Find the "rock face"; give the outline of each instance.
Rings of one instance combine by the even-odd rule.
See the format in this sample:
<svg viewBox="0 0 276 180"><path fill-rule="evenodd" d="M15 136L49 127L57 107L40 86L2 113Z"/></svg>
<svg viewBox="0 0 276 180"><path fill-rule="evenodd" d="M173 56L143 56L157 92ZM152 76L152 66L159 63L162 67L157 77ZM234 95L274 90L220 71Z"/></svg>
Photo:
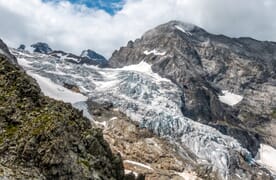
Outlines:
<svg viewBox="0 0 276 180"><path fill-rule="evenodd" d="M41 53L43 54L47 54L51 52L52 52L52 50L47 43L39 42L34 44L33 44L30 46L34 48L34 51L33 52Z"/></svg>
<svg viewBox="0 0 276 180"><path fill-rule="evenodd" d="M234 137L238 140L255 155L261 142L276 147L276 119L275 115L276 109L276 43L272 42L263 42L248 38L231 38L221 35L213 35L196 26L176 21L171 22L161 25L147 32L139 39L129 42L126 47L122 47L114 52L109 62L110 67L122 67L126 65L137 64L144 61L152 65L152 70L162 76L170 79L178 85L184 93L182 111L184 115L205 124L211 125L219 130L223 133ZM234 105L227 101L221 102L220 98L224 89L241 96L242 100L234 103Z"/></svg>
<svg viewBox="0 0 276 180"><path fill-rule="evenodd" d="M90 121L82 117L81 113L70 105L62 102L51 99L42 95L38 86L35 81L11 63L8 58L0 54L0 155L0 178L3 179L107 179L124 179L124 173L122 161L120 155L114 155L104 138L101 130L92 126Z"/></svg>

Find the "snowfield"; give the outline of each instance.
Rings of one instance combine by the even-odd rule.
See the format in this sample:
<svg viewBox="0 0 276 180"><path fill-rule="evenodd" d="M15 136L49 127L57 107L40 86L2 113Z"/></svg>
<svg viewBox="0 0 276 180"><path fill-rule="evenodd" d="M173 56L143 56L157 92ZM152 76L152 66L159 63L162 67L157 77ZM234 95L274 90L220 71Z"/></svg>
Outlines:
<svg viewBox="0 0 276 180"><path fill-rule="evenodd" d="M85 96L79 93L74 92L67 89L62 86L56 84L49 79L41 76L37 74L27 71L27 75L28 74L36 80L45 96L48 96L57 100L60 100L65 102L74 104L75 103L81 101L86 101L88 98Z"/></svg>

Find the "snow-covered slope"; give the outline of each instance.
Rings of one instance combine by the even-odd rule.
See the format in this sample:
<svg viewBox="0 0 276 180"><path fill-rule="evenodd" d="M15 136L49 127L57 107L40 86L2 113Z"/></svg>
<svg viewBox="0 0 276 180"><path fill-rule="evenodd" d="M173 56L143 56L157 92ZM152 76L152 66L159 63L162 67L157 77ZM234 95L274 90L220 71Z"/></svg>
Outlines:
<svg viewBox="0 0 276 180"><path fill-rule="evenodd" d="M183 105L181 100L183 93L180 88L169 80L163 78L151 71L151 65L145 62L116 69L106 68L102 69L98 67L94 66L73 64L65 61L60 61L56 58L52 56L44 56L18 53L15 49L10 49L18 58L19 62L25 70L37 80L41 87L45 90L45 94L57 99L62 98L68 102L74 103L78 101L85 101L87 97L99 103L110 102L118 109L126 114L133 120L138 122L140 127L144 127L149 129L160 136L168 138L172 142L178 144L182 148L188 148L195 153L200 161L197 163L212 164L213 170L218 172L222 178L227 178L234 173L238 174L241 178L245 176L244 172L239 170L238 167L230 172L229 168L232 163L237 160L236 157L241 155L248 163L253 163L250 153L245 149L233 138L222 134L217 130L206 125L201 124L183 116L181 109ZM69 92L61 87L64 83L72 84L78 87L83 95ZM186 152L178 152L181 154Z"/></svg>
<svg viewBox="0 0 276 180"><path fill-rule="evenodd" d="M81 101L86 101L87 99L87 97L79 93L78 93L71 91L64 87L60 85L53 83L49 78L43 77L39 75L32 72L26 72L37 81L44 95L51 97L55 99L74 104L75 103Z"/></svg>

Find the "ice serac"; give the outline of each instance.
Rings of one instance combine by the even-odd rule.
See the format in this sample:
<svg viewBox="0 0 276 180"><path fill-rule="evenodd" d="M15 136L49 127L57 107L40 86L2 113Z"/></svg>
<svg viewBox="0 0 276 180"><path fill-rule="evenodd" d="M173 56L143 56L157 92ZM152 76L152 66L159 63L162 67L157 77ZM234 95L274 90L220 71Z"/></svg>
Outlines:
<svg viewBox="0 0 276 180"><path fill-rule="evenodd" d="M251 151L255 156L261 143L267 144L276 147L276 47L276 43L265 41L259 41L249 38L232 38L222 35L214 35L197 26L190 24L177 21L171 21L146 32L141 38L129 42L126 47L122 47L114 52L109 61L109 66L118 68L127 65L139 64L141 62L146 62L152 65L152 70L157 73L162 77L168 78L177 84L183 94L182 101L182 112L185 116L197 121L211 126L217 129L225 135L229 135L235 138L245 147ZM160 52L166 52L161 57ZM232 93L225 93L226 90Z"/></svg>

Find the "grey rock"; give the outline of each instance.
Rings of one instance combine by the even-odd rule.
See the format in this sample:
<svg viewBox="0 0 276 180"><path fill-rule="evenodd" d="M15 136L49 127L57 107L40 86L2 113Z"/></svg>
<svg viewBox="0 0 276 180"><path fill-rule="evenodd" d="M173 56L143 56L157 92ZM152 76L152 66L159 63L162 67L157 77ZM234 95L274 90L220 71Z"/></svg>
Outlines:
<svg viewBox="0 0 276 180"><path fill-rule="evenodd" d="M108 62L105 57L99 54L92 50L88 49L89 50L85 50L81 53L80 57L82 58L80 63L84 63L90 65L100 65L102 67L106 66L108 63Z"/></svg>
<svg viewBox="0 0 276 180"><path fill-rule="evenodd" d="M52 50L47 43L42 42L38 42L36 43L31 45L32 48L33 46L34 50L33 52L41 53L43 54L47 54L51 52L52 52Z"/></svg>
<svg viewBox="0 0 276 180"><path fill-rule="evenodd" d="M7 57L9 61L10 62L15 65L17 65L17 61L15 56L10 53L9 49L5 43L0 39L0 54L1 54Z"/></svg>
<svg viewBox="0 0 276 180"><path fill-rule="evenodd" d="M17 50L21 50L24 51L26 47L24 44L21 44L17 49Z"/></svg>

